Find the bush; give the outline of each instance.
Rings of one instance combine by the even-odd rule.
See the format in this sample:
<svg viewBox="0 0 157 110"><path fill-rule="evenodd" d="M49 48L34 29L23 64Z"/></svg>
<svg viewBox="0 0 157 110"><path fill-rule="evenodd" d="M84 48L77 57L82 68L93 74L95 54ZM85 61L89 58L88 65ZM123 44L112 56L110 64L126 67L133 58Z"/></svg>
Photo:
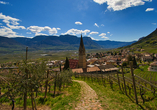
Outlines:
<svg viewBox="0 0 157 110"><path fill-rule="evenodd" d="M0 100L1 103L5 102L9 102L10 101L7 97L4 97L0 98Z"/></svg>

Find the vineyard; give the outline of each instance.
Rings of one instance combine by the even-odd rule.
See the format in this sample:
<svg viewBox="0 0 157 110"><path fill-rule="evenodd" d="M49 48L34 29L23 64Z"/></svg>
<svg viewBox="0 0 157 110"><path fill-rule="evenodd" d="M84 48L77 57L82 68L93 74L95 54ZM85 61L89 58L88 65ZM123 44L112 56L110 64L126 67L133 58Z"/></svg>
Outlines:
<svg viewBox="0 0 157 110"><path fill-rule="evenodd" d="M103 85L105 87L110 86L110 88L114 91L118 91L123 94L124 94L131 100L141 107L143 109L157 109L157 73L155 72L143 72L139 73L139 70L133 70L132 66L130 64L130 69L129 69L130 73L128 73L128 69L128 68L121 68L120 72L102 73L82 73L84 74L79 73L75 73L75 75L76 79L80 79L86 81L91 81L89 82L93 83L97 82L99 85ZM142 69L141 67L140 69ZM125 71L126 69L127 71Z"/></svg>
<svg viewBox="0 0 157 110"><path fill-rule="evenodd" d="M32 110L36 110L38 108L37 105L45 104L53 108L54 107L59 108L62 106L67 105L73 101L75 101L77 97L76 96L75 94L79 94L79 90L80 88L79 84L74 82L72 84L72 80L71 78L73 74L71 70L65 70L61 72L59 71L54 71L51 69L47 68L45 63L43 62L36 62L36 64L30 64L25 62L27 61L25 61L17 66L19 67L17 68L4 68L0 70L0 103L4 103L9 102L13 109L14 109L16 104L21 107L25 110L28 108L27 106L31 107ZM70 92L67 93L71 95L67 95L63 92L66 90ZM77 92L73 94L72 90ZM61 102L58 104L57 106L57 102Z"/></svg>

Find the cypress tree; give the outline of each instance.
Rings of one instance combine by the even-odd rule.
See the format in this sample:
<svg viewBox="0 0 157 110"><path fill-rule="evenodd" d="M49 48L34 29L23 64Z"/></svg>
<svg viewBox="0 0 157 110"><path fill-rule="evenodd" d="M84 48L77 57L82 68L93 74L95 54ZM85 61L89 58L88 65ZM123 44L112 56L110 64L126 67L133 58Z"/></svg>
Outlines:
<svg viewBox="0 0 157 110"><path fill-rule="evenodd" d="M66 62L65 60L64 68L62 69L66 70L69 69L69 61L67 57L66 58Z"/></svg>

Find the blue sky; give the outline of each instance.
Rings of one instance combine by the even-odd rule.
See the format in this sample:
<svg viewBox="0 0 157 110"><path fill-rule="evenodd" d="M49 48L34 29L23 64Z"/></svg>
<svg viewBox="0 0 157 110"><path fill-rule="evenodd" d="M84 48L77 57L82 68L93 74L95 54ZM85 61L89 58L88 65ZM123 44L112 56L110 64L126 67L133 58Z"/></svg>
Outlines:
<svg viewBox="0 0 157 110"><path fill-rule="evenodd" d="M126 41L132 41L137 40L141 37L146 36L157 28L157 0L0 0L0 36L11 37L33 37L37 35L58 35L56 36L67 34L75 35L80 37L81 33L85 36L91 37L92 39L99 40L103 40Z"/></svg>

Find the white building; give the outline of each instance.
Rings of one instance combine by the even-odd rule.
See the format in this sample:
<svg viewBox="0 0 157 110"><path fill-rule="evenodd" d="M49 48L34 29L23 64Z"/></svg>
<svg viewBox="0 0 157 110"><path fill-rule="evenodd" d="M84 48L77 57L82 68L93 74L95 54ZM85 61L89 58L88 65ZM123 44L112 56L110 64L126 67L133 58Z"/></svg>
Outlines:
<svg viewBox="0 0 157 110"><path fill-rule="evenodd" d="M151 63L148 69L148 71L153 71L157 72L157 61L154 61L156 62Z"/></svg>

